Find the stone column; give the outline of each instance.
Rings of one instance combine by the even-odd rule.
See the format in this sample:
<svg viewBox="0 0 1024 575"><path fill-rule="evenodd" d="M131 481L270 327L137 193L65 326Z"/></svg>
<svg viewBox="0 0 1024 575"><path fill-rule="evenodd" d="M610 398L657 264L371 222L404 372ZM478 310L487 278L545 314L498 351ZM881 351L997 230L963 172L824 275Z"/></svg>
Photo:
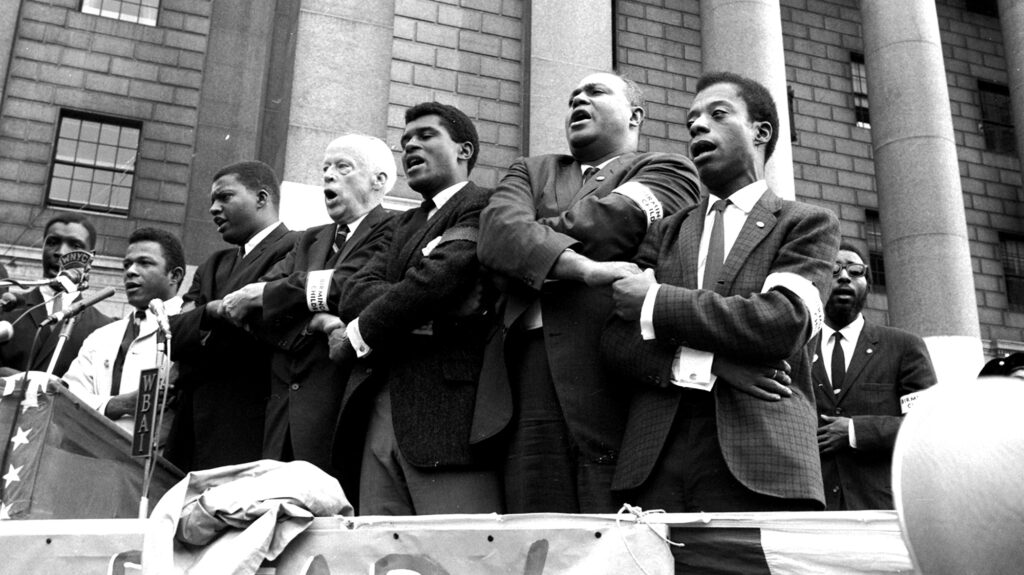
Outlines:
<svg viewBox="0 0 1024 575"><path fill-rule="evenodd" d="M1017 147L1017 152L1022 166L1024 166L1024 3L1017 0L999 0L998 7L1009 80L1009 87Z"/></svg>
<svg viewBox="0 0 1024 575"><path fill-rule="evenodd" d="M569 95L580 79L591 73L609 71L612 66L612 36L613 18L610 0L534 0L528 3L529 34L525 52L527 56L526 101L523 106L526 111L524 141L528 143L524 154L568 153L564 127L564 119L568 106Z"/></svg>
<svg viewBox="0 0 1024 575"><path fill-rule="evenodd" d="M768 162L766 178L773 190L783 198L795 199L791 138L779 0L700 0L703 68L705 72L728 71L755 79L767 86L773 95L779 115L779 139L772 157Z"/></svg>
<svg viewBox="0 0 1024 575"><path fill-rule="evenodd" d="M296 37L293 89L288 117L289 121L283 180L305 184L320 184L320 160L327 144L342 133L356 131L386 139L394 17L394 0L346 0L340 1L302 0Z"/></svg>
<svg viewBox="0 0 1024 575"><path fill-rule="evenodd" d="M974 381L983 359L967 230L944 62L934 0L903 0L899 2L861 1L865 59L871 106L871 131L885 255L890 322L925 338L940 381L963 382Z"/></svg>

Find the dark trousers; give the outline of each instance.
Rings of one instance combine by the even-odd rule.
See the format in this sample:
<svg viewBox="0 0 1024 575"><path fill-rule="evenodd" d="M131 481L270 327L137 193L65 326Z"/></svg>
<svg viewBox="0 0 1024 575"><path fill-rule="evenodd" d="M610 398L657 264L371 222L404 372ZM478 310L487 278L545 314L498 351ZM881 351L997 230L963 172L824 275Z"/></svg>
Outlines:
<svg viewBox="0 0 1024 575"><path fill-rule="evenodd" d="M664 448L647 481L632 494L631 500L644 509L662 509L668 512L735 512L815 510L818 506L813 501L782 499L757 493L747 488L734 477L724 459L718 437L713 393L689 389L683 391L683 397Z"/></svg>
<svg viewBox="0 0 1024 575"><path fill-rule="evenodd" d="M510 333L506 344L508 368L516 409L511 428L509 449L504 468L504 486L508 513L556 512L567 513L612 513L618 509L612 499L610 487L614 464L592 462L590 457L581 453L569 430L554 387L542 329Z"/></svg>

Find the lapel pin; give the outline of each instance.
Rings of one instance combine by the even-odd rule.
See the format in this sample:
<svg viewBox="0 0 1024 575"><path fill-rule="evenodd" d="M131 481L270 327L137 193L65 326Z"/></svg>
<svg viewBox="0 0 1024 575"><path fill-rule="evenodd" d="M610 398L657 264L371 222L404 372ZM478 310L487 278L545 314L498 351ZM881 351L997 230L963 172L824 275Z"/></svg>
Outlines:
<svg viewBox="0 0 1024 575"><path fill-rule="evenodd" d="M764 222L760 221L757 221L755 225L759 228L764 228L765 226Z"/></svg>
<svg viewBox="0 0 1024 575"><path fill-rule="evenodd" d="M872 348L869 348L865 350L867 354L871 354L873 353L873 349Z"/></svg>
<svg viewBox="0 0 1024 575"><path fill-rule="evenodd" d="M818 361L818 355L816 352L813 356L812 361L812 363L814 363Z"/></svg>
<svg viewBox="0 0 1024 575"><path fill-rule="evenodd" d="M604 181L606 178L607 177L603 176L600 175L595 177L595 180L598 182Z"/></svg>

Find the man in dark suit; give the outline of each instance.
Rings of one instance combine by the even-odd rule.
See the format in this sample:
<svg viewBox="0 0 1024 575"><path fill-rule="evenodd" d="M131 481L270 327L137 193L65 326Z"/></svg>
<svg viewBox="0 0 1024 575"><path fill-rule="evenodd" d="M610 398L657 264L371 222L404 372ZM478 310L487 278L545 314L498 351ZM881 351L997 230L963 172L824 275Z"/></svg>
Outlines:
<svg viewBox="0 0 1024 575"><path fill-rule="evenodd" d="M479 216L490 192L467 180L480 148L476 131L469 117L454 107L434 102L419 104L406 111L402 162L410 186L424 197L423 205L396 217L393 240L387 251L378 254L348 281L341 297L341 319L349 324L331 334L332 358L360 357L349 380L340 420L343 430L348 419L369 411L360 471L359 514L407 515L502 512L500 483L485 453L473 450L469 442L484 342L494 323L476 252Z"/></svg>
<svg viewBox="0 0 1024 575"><path fill-rule="evenodd" d="M12 339L0 345L0 376L27 370L45 371L51 362L63 322L42 328L31 366L27 365L30 349L40 324L52 313L70 305L78 296L77 292L69 302L68 295L57 290L50 284L32 289L24 294L25 307L11 310L0 314L0 321L13 322L29 308L47 301L46 306L41 306L31 311L28 316L15 325ZM80 214L69 212L60 214L49 220L44 228L42 255L43 278L56 279L61 269L60 256L72 251L91 251L95 248L96 231L92 223ZM114 321L94 308L90 307L80 314L63 347L53 373L57 377L62 377L78 353L86 337L96 329Z"/></svg>
<svg viewBox="0 0 1024 575"><path fill-rule="evenodd" d="M261 162L248 161L229 165L216 173L212 187L210 213L223 239L233 247L214 253L196 270L191 287L184 298L187 311L171 318L172 342L172 359L178 363L179 404L166 457L184 470L201 469L261 459L265 409L268 396L271 348L225 319L220 298L245 285L254 282L289 253L298 235L288 230L278 219L280 196L278 180L271 167Z"/></svg>
<svg viewBox="0 0 1024 575"><path fill-rule="evenodd" d="M609 283L625 273L620 260L632 259L651 222L697 202L699 191L693 164L679 154L637 153L638 135L645 116L641 90L632 82L613 74L601 73L585 77L570 96L564 125L571 155L548 155L517 159L498 186L481 218L480 262L501 276L504 335L488 343L480 394L503 400L506 409L490 419L502 423L511 420L504 483L509 512L609 513L619 509L609 489L626 416L624 398L601 366L598 350L601 328L611 309ZM494 435L502 427L474 426L475 440Z"/></svg>
<svg viewBox="0 0 1024 575"><path fill-rule="evenodd" d="M610 368L619 371L633 398L613 487L641 506L676 512L762 511L816 509L824 505L816 440L808 342L821 326L821 298L839 242L838 220L831 211L778 198L763 181L764 165L777 140L778 117L771 95L761 84L734 74L720 73L702 76L687 121L691 137L690 151L709 196L697 206L658 222L648 234L635 261L645 271L617 281L613 286L617 317L607 328L602 344Z"/></svg>
<svg viewBox="0 0 1024 575"><path fill-rule="evenodd" d="M284 260L275 265L258 283L250 284L223 298L230 317L238 322L248 318L255 334L274 348L271 364L270 397L267 408L263 452L263 457L285 461L306 460L335 475L331 462L333 437L347 372L329 359L326 333L341 325L337 313L340 292L347 279L390 243L392 215L379 204L396 182L396 168L393 154L384 142L368 135L350 134L333 140L325 150L323 165L324 198L327 210L334 223L306 230ZM345 481L349 489L356 483Z"/></svg>
<svg viewBox="0 0 1024 575"><path fill-rule="evenodd" d="M851 244L843 243L835 260L831 292L825 306L825 325L817 342L813 373L819 418L818 436L827 510L894 509L891 474L893 449L900 424L916 393L935 384L936 378L925 343L919 336L894 328L866 321L862 313L871 282L870 270L859 250Z"/></svg>

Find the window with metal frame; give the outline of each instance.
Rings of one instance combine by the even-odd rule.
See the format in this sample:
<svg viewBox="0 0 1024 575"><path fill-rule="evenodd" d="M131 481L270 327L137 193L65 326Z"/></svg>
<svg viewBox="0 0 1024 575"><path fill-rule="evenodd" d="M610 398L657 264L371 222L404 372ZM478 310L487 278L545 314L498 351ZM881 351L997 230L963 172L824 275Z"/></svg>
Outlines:
<svg viewBox="0 0 1024 575"><path fill-rule="evenodd" d="M1006 293L1009 309L1013 311L1024 311L1024 237L1016 235L1000 233L1001 255L1006 286Z"/></svg>
<svg viewBox="0 0 1024 575"><path fill-rule="evenodd" d="M868 264L871 270L872 288L877 291L885 291L886 279L881 225L878 210L865 210L865 239L868 251Z"/></svg>
<svg viewBox="0 0 1024 575"><path fill-rule="evenodd" d="M1016 153L1016 145L1009 90L1007 86L979 80L978 85L982 119L981 126L987 150L1010 154Z"/></svg>
<svg viewBox="0 0 1024 575"><path fill-rule="evenodd" d="M81 9L83 13L92 14L104 17L151 26L156 26L159 9L159 0L83 0Z"/></svg>
<svg viewBox="0 0 1024 575"><path fill-rule="evenodd" d="M870 119L866 70L863 54L855 52L850 52L851 70L852 92L856 123L858 127L870 129Z"/></svg>
<svg viewBox="0 0 1024 575"><path fill-rule="evenodd" d="M141 122L99 116L64 110L61 114L47 197L48 205L83 209L105 213L128 214L135 175L135 168L141 133Z"/></svg>

